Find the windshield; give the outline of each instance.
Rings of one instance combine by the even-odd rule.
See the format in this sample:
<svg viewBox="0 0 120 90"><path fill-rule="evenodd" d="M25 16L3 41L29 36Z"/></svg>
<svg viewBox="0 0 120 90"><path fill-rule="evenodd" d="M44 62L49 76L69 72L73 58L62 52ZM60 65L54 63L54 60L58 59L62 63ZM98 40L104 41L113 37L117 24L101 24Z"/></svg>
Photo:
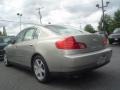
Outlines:
<svg viewBox="0 0 120 90"><path fill-rule="evenodd" d="M59 35L71 35L74 34L72 35L76 34L80 34L84 33L84 32L77 29L76 29L69 27L62 26L52 25L47 25L49 26L44 26L49 29L53 32Z"/></svg>
<svg viewBox="0 0 120 90"><path fill-rule="evenodd" d="M120 33L120 28L113 31L115 32L112 33L117 33L115 34Z"/></svg>

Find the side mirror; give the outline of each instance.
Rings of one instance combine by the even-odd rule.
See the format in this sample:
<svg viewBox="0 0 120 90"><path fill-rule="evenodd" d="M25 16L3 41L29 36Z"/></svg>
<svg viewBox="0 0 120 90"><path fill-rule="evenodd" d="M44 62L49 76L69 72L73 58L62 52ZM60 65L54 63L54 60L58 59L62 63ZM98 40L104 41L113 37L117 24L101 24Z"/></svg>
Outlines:
<svg viewBox="0 0 120 90"><path fill-rule="evenodd" d="M8 42L11 44L15 44L16 40L14 39L13 39Z"/></svg>

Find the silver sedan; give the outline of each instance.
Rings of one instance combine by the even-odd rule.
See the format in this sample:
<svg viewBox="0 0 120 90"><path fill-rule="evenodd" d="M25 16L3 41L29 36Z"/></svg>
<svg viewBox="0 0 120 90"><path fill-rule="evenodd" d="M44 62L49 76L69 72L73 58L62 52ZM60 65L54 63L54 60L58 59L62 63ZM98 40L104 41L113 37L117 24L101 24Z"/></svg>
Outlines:
<svg viewBox="0 0 120 90"><path fill-rule="evenodd" d="M112 54L112 50L109 48L107 39L95 34L91 34L74 28L66 26L56 25L45 25L41 26L35 26L27 27L20 32L17 36L15 40L12 41L10 45L8 45L5 49L4 62L7 67L11 64L18 64L26 66L31 68L33 71L37 80L41 82L45 82L49 80L51 73L55 72L66 73L71 73L83 71L87 69L95 69L104 65L111 61L110 60Z"/></svg>

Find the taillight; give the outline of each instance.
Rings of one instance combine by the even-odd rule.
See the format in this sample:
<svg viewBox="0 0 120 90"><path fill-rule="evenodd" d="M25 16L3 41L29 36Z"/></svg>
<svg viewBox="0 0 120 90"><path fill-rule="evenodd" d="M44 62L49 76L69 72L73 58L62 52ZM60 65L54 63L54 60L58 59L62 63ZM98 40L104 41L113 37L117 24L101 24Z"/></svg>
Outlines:
<svg viewBox="0 0 120 90"><path fill-rule="evenodd" d="M59 49L63 49L67 50L74 49L83 49L87 48L86 44L81 42L76 42L75 38L72 36L70 37L68 37L63 40L59 41L56 42L56 47Z"/></svg>
<svg viewBox="0 0 120 90"><path fill-rule="evenodd" d="M105 45L105 46L109 44L109 42L107 38L105 36L102 41L103 45Z"/></svg>

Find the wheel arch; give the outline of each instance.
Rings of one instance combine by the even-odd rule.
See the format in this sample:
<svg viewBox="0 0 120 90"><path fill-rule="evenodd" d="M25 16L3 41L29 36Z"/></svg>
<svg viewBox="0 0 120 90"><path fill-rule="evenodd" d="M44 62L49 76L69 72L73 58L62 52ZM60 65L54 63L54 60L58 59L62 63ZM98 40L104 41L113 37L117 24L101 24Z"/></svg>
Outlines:
<svg viewBox="0 0 120 90"><path fill-rule="evenodd" d="M32 64L33 64L33 61L35 56L39 55L41 58L44 59L44 61L46 62L43 56L40 53L34 53L31 58L31 62L30 62L31 68L33 70L33 67ZM47 63L46 63L47 64ZM48 65L47 65L48 66Z"/></svg>

